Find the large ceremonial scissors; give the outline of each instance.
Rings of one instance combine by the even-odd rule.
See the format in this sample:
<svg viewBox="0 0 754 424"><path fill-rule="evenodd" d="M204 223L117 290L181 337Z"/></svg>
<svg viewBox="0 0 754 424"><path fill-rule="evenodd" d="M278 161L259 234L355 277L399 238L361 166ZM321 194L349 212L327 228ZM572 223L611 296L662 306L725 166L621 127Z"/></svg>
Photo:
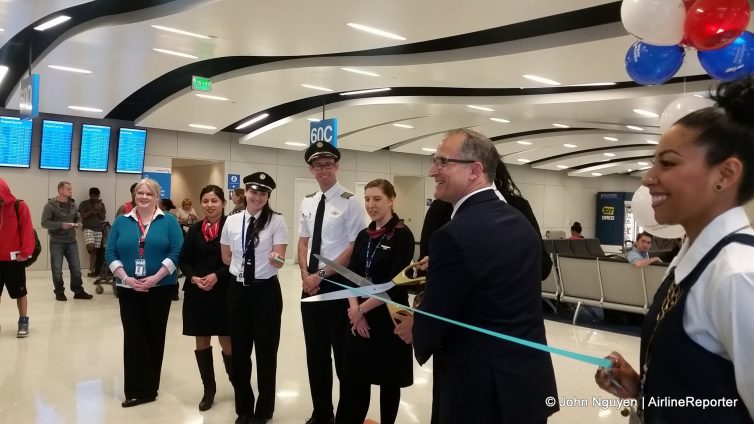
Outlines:
<svg viewBox="0 0 754 424"><path fill-rule="evenodd" d="M320 261L359 287L359 291L345 289L308 297L301 299L302 302L312 302L325 301L372 295L384 300L390 300L389 296L386 292L397 285L403 285L420 284L425 281L425 277L411 277L407 274L414 268L415 264L409 265L391 281L380 284L374 284L369 280L333 261L318 254L313 255Z"/></svg>

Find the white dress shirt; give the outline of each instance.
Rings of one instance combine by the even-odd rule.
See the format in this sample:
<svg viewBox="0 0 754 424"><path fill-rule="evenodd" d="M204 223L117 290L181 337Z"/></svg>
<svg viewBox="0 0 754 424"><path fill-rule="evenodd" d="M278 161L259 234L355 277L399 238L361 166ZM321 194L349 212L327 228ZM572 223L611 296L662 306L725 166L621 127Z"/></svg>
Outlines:
<svg viewBox="0 0 754 424"><path fill-rule="evenodd" d="M356 240L357 234L367 226L360 202L355 196L343 197L342 194L348 190L337 182L325 194L325 208L321 233L322 241L319 255L334 260L352 243ZM303 199L300 206L299 222L299 236L309 238L307 254L307 264L311 255L311 251L316 213L322 192L318 191L312 196L308 196ZM319 269L324 268L326 264L319 262Z"/></svg>
<svg viewBox="0 0 754 424"><path fill-rule="evenodd" d="M481 188L468 194L463 197L453 205L453 210L451 215L451 219L454 217L459 207L469 198L474 195L483 191L489 190L493 190L499 199L507 203L503 195L498 191L494 183L490 186Z"/></svg>
<svg viewBox="0 0 754 424"><path fill-rule="evenodd" d="M260 231L258 245L254 248L255 270L254 279L266 279L277 275L278 269L269 263L268 255L275 245L288 245L288 239L287 228L283 216L273 212L265 228ZM242 240L252 217L246 209L241 213L237 213L227 217L221 235L220 244L229 246L232 254L229 270L232 275L237 276L241 270L243 265L244 248ZM255 220L259 218L261 210L253 216Z"/></svg>
<svg viewBox="0 0 754 424"><path fill-rule="evenodd" d="M738 243L733 243L726 246L708 266L688 294L683 320L684 330L691 339L707 350L733 362L737 389L751 416L754 417L754 259L754 247ZM676 284L683 280L709 250L723 238L731 233L754 234L744 209L736 207L720 215L707 225L692 245L686 241L668 269L675 267Z"/></svg>

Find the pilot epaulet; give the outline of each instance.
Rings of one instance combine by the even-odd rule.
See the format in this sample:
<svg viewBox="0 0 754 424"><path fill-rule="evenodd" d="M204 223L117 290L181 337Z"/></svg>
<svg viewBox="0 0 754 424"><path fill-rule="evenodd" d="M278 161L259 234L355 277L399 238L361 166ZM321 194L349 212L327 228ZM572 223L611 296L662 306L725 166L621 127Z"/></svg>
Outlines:
<svg viewBox="0 0 754 424"><path fill-rule="evenodd" d="M315 196L317 192L313 192L315 193L308 194L304 197L308 198L311 198Z"/></svg>
<svg viewBox="0 0 754 424"><path fill-rule="evenodd" d="M242 210L232 211L232 212L227 215L229 216L234 215L238 213L243 212L244 209L240 209Z"/></svg>
<svg viewBox="0 0 754 424"><path fill-rule="evenodd" d="M350 197L354 196L354 194L349 192L343 192L341 195L341 197L345 199L349 199Z"/></svg>
<svg viewBox="0 0 754 424"><path fill-rule="evenodd" d="M273 214L278 215L282 215L282 213L275 211L273 211Z"/></svg>

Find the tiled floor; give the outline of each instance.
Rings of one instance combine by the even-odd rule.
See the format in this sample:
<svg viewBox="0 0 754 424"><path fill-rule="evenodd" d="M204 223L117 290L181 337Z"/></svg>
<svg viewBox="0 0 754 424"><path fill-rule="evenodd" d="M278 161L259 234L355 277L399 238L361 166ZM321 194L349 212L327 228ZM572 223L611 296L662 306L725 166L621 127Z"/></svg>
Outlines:
<svg viewBox="0 0 754 424"><path fill-rule="evenodd" d="M5 292L0 308L0 423L72 423L83 424L114 423L232 423L235 418L231 387L223 373L218 345L214 341L218 386L215 407L201 414L197 408L201 393L201 384L193 353L194 339L181 335L181 302L174 302L170 317L161 387L157 402L127 409L122 409L122 335L117 301L109 287L92 301L73 300L70 294L68 302L54 301L49 273L29 272L30 337L21 340L15 337L17 314L15 304ZM281 272L284 300L282 339L280 348L277 386L278 392L274 424L302 424L311 412L299 307L300 283L296 267L286 266ZM592 406L592 396L613 398L596 388L593 379L595 367L555 356L554 361L560 397L583 399L590 405L586 407L564 407L550 419L549 423L626 423L617 409ZM636 365L640 341L634 337L547 321L548 340L551 345L601 357L613 350L620 351ZM423 367L415 366L415 384L403 391L398 423L428 423L431 399L431 363ZM375 389L369 416L379 421L378 396ZM93 294L94 288L87 281L86 289Z"/></svg>

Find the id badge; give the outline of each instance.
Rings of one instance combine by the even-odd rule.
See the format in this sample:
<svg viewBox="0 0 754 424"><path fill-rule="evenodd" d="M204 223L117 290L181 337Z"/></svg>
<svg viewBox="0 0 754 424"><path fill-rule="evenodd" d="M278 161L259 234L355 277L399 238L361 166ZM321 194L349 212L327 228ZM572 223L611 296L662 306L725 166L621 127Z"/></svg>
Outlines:
<svg viewBox="0 0 754 424"><path fill-rule="evenodd" d="M145 259L141 258L142 259L136 259L135 262L135 276L138 277L142 277L146 276L146 263Z"/></svg>
<svg viewBox="0 0 754 424"><path fill-rule="evenodd" d="M243 266L242 268L239 272L236 279L238 281L236 282L244 283L244 279Z"/></svg>

